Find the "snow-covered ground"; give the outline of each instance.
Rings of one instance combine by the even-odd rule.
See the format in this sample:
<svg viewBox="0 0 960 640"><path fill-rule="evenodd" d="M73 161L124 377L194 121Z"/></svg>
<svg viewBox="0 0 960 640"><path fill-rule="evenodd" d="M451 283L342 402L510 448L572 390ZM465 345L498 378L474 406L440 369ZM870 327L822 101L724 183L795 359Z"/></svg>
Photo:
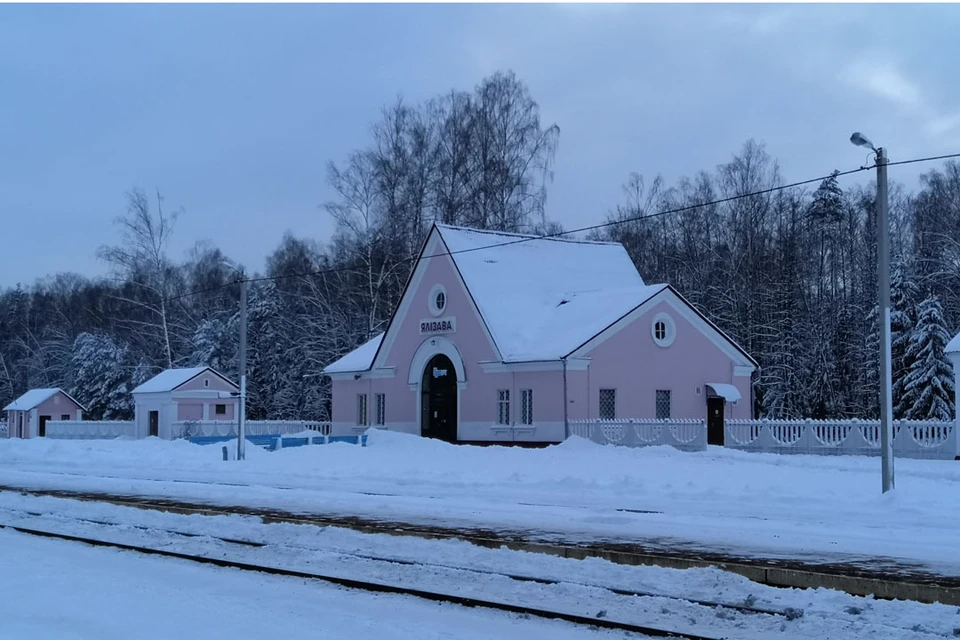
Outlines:
<svg viewBox="0 0 960 640"><path fill-rule="evenodd" d="M460 446L375 430L367 447L339 444L267 452L250 446L247 461L222 461L220 447L203 447L183 442L0 440L0 485L118 492L337 515L351 515L423 524L524 531L534 536L572 540L608 540L706 548L750 556L793 557L812 561L885 557L960 576L960 517L960 462L897 459L897 490L884 496L880 491L880 462L878 458L774 455L738 452L714 447L703 453L683 453L667 447L632 449L596 445L578 438L544 449Z"/></svg>
<svg viewBox="0 0 960 640"><path fill-rule="evenodd" d="M624 634L591 629L557 621L529 619L485 609L471 609L402 596L376 595L293 579L194 564L189 562L165 559L0 531L0 640L51 639L62 640L151 639L224 639L281 638L285 640L327 638L358 640L456 638L526 638L543 639L624 638Z"/></svg>
<svg viewBox="0 0 960 640"><path fill-rule="evenodd" d="M510 550L478 548L465 542L362 533L331 527L263 523L254 517L182 515L56 498L24 496L0 492L0 523L195 554L576 613L591 617L603 611L607 619L744 640L775 637L863 639L953 637L960 625L955 607L862 598L827 590L780 589L757 585L744 578L715 569L678 570L653 567L616 565L599 559L575 560ZM0 530L0 638L53 637L95 638L112 637L265 637L267 630L296 637L409 637L416 629L410 623L419 620L421 637L593 637L601 634L567 625L540 624L493 612L468 614L463 609L392 596L374 596L314 583L199 567L180 562L33 539ZM699 599L801 614L788 616L752 614L691 603L683 599ZM617 595L609 587L659 595L655 598ZM548 585L512 579L503 574L558 581ZM54 599L56 615L44 617L38 613ZM224 542L220 537L266 545L260 548ZM471 626L472 636L455 628L458 623ZM140 626L150 631L130 635L127 630ZM60 635L62 629L73 629L76 635Z"/></svg>

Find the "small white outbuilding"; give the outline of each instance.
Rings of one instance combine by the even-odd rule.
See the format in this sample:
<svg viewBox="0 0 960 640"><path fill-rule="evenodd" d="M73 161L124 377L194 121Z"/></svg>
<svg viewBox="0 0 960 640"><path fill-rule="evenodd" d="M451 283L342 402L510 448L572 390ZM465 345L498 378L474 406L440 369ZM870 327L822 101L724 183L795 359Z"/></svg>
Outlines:
<svg viewBox="0 0 960 640"><path fill-rule="evenodd" d="M188 368L168 369L141 384L132 391L135 404L136 438L154 436L169 440L173 436L175 423L189 421L232 421L236 419L239 402L239 386L209 366Z"/></svg>
<svg viewBox="0 0 960 640"><path fill-rule="evenodd" d="M10 438L18 437L23 438L44 437L46 433L46 424L51 421L62 420L82 420L82 414L85 409L80 403L59 388L43 388L39 389L31 389L6 406L4 410L7 414L8 431L6 435Z"/></svg>

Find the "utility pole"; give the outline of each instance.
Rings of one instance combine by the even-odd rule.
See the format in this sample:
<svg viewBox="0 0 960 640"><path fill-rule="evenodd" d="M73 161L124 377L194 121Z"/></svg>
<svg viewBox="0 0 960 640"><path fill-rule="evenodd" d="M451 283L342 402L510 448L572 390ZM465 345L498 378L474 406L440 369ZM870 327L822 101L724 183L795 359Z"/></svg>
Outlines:
<svg viewBox="0 0 960 640"><path fill-rule="evenodd" d="M876 208L878 232L878 279L880 338L881 347L880 360L880 431L882 466L882 492L886 493L894 488L893 424L892 393L892 355L890 321L890 275L889 271L890 251L887 176L888 159L885 148L876 148L862 133L856 132L849 139L854 145L868 147L876 153L877 187Z"/></svg>
<svg viewBox="0 0 960 640"><path fill-rule="evenodd" d="M247 282L244 276L240 283L240 311L239 315L240 329L239 363L240 383L240 398L238 408L238 431L237 460L243 460L245 456L245 415L246 393L246 369L247 335Z"/></svg>
<svg viewBox="0 0 960 640"><path fill-rule="evenodd" d="M878 250L880 311L882 320L880 329L881 349L880 371L881 375L881 431L882 475L882 492L886 493L894 488L892 381L892 355L890 305L890 249L887 180L887 166L888 160L885 149L881 147L876 150L877 186L877 223L879 227L879 245Z"/></svg>

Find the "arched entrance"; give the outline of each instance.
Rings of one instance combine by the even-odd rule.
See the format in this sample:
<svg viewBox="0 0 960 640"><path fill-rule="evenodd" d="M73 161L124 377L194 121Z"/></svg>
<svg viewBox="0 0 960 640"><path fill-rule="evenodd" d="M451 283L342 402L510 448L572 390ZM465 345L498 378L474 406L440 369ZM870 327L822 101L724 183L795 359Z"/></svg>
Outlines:
<svg viewBox="0 0 960 640"><path fill-rule="evenodd" d="M428 361L422 375L420 388L421 398L421 436L435 438L454 443L457 438L457 414L458 386L456 370L450 358L443 354L437 354Z"/></svg>

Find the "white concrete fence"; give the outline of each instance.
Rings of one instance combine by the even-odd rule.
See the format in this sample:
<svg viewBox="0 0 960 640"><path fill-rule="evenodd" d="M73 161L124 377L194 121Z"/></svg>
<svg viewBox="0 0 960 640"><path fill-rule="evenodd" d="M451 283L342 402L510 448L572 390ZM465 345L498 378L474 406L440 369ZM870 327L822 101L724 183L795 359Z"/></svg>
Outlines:
<svg viewBox="0 0 960 640"><path fill-rule="evenodd" d="M880 425L878 420L728 420L725 424L725 447L755 452L840 455L880 455ZM894 423L894 455L898 457L953 460L958 454L957 430L954 422L928 421L896 421Z"/></svg>
<svg viewBox="0 0 960 640"><path fill-rule="evenodd" d="M46 437L54 439L77 439L81 440L100 439L112 439L120 437L135 438L135 423L131 421L74 421L50 421L46 423Z"/></svg>
<svg viewBox="0 0 960 640"><path fill-rule="evenodd" d="M300 433L306 431L314 431L321 435L330 435L330 423L324 422L291 420L293 421L245 421L245 432L247 436L274 435L283 435ZM214 437L236 436L238 429L237 421L179 421L172 423L173 438Z"/></svg>
<svg viewBox="0 0 960 640"><path fill-rule="evenodd" d="M46 437L54 439L78 439L82 440L101 439L112 439L120 437L132 438L136 437L136 427L134 421L51 421L46 423ZM309 421L246 421L246 432L247 436L293 434L305 431L314 431L321 435L329 435L330 431L329 423ZM173 438L180 438L228 436L237 436L237 421L180 421L173 423Z"/></svg>
<svg viewBox="0 0 960 640"><path fill-rule="evenodd" d="M568 436L573 435L588 439L599 444L609 444L632 447L663 445L669 445L681 450L690 451L701 451L707 448L706 422L702 419L678 420L630 419L626 420L582 420L569 422Z"/></svg>

